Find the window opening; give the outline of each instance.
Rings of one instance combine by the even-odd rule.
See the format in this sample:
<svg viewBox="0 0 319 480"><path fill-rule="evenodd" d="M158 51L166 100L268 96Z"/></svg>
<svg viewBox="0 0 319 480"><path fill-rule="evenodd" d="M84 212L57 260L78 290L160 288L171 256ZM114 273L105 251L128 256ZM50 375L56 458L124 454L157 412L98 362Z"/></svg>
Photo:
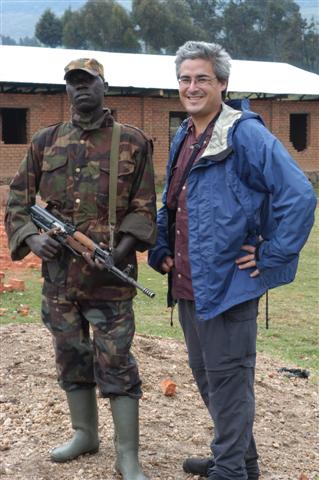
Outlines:
<svg viewBox="0 0 319 480"><path fill-rule="evenodd" d="M187 112L170 112L169 115L169 145L170 145L177 131L183 120L187 118L188 116Z"/></svg>
<svg viewBox="0 0 319 480"><path fill-rule="evenodd" d="M304 113L299 113L297 114L290 114L290 141L294 147L298 151L302 151L306 149L308 144L308 125L309 115Z"/></svg>
<svg viewBox="0 0 319 480"><path fill-rule="evenodd" d="M27 144L27 109L15 108L0 108L0 126L1 124L0 137L1 143L8 144Z"/></svg>

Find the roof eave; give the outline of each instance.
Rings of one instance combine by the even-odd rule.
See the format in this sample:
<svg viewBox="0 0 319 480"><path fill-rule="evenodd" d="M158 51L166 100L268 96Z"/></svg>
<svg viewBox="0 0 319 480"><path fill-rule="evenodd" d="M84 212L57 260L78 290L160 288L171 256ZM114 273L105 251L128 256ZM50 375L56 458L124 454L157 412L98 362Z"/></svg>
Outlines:
<svg viewBox="0 0 319 480"><path fill-rule="evenodd" d="M41 84L17 82L0 82L0 93L21 94L56 94L65 92L65 84ZM166 98L178 98L178 89L163 89L139 87L128 86L124 87L110 86L106 96L126 96L153 97L157 98L161 97ZM296 93L292 94L284 94L265 92L242 92L230 91L227 95L229 99L240 98L247 98L251 100L261 100L298 101L311 101L319 99L319 95L300 94Z"/></svg>

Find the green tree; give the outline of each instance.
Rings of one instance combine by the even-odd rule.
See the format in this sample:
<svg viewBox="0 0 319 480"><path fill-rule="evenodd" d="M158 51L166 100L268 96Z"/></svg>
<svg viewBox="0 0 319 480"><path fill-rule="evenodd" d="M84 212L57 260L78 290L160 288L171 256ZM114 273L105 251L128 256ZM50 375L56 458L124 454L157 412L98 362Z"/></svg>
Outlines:
<svg viewBox="0 0 319 480"><path fill-rule="evenodd" d="M316 62L315 45L318 40L314 24L308 24L306 20L301 17L299 6L292 0L231 0L225 4L223 14L222 43L233 57L239 59L244 59L287 62L303 68L314 66Z"/></svg>
<svg viewBox="0 0 319 480"><path fill-rule="evenodd" d="M132 17L133 21L137 27L139 37L144 44L144 50L148 53L160 52L165 45L169 21L169 13L165 3L160 0L133 0L132 5Z"/></svg>
<svg viewBox="0 0 319 480"><path fill-rule="evenodd" d="M36 38L44 44L52 47L62 45L68 48L101 50L121 52L138 52L174 54L179 46L188 40L202 40L212 42L220 42L234 58L239 59L287 62L312 71L319 71L319 35L314 22L308 22L301 16L299 7L294 0L133 0L130 14L116 0L88 0L84 6L75 12L67 8L60 20L50 10L46 10L36 26ZM12 39L3 37L2 43L16 42ZM28 38L20 41L29 42Z"/></svg>
<svg viewBox="0 0 319 480"><path fill-rule="evenodd" d="M190 10L190 14L194 26L200 29L201 35L203 41L215 42L219 40L222 26L222 14L225 6L223 1L219 0L185 0L189 6Z"/></svg>
<svg viewBox="0 0 319 480"><path fill-rule="evenodd" d="M89 44L85 32L84 16L81 11L72 11L71 9L67 9L64 13L61 19L62 25L62 42L63 46L67 48L78 49L89 49Z"/></svg>
<svg viewBox="0 0 319 480"><path fill-rule="evenodd" d="M165 41L165 53L174 54L179 46L183 44L188 40L203 40L208 39L206 32L196 25L194 23L190 6L185 0L166 0L166 7L169 15L169 19Z"/></svg>
<svg viewBox="0 0 319 480"><path fill-rule="evenodd" d="M256 6L258 19L262 27L261 33L269 52L265 52L270 60L277 61L288 61L293 58L297 60L300 50L302 39L303 20L300 14L299 7L293 0L268 0L266 3L261 0L256 0Z"/></svg>
<svg viewBox="0 0 319 480"><path fill-rule="evenodd" d="M132 17L138 28L140 38L144 44L146 52L150 53L157 52L170 54L175 52L177 48L187 40L203 39L203 33L199 27L194 24L191 14L191 9L189 3L185 0L133 0L132 9Z"/></svg>
<svg viewBox="0 0 319 480"><path fill-rule="evenodd" d="M252 2L237 0L232 0L226 4L223 13L223 25L221 33L221 43L232 56L233 58L240 59L254 59L261 58L263 54L263 46L261 40L261 35L257 10Z"/></svg>
<svg viewBox="0 0 319 480"><path fill-rule="evenodd" d="M37 23L35 29L35 36L40 42L46 46L53 47L53 48L61 45L62 41L62 22L50 9L46 9Z"/></svg>
<svg viewBox="0 0 319 480"><path fill-rule="evenodd" d="M303 51L302 49L303 57L303 68L315 72L319 74L319 57L318 53L319 49L319 34L314 21L309 22L311 23L306 23L303 34Z"/></svg>
<svg viewBox="0 0 319 480"><path fill-rule="evenodd" d="M74 48L87 48L97 50L103 50L123 52L137 52L140 48L137 36L134 30L134 26L129 15L125 9L114 0L101 0L97 2L94 0L88 0L86 4L79 10L75 12L68 10L64 15L62 20L63 26L63 40L64 46Z"/></svg>

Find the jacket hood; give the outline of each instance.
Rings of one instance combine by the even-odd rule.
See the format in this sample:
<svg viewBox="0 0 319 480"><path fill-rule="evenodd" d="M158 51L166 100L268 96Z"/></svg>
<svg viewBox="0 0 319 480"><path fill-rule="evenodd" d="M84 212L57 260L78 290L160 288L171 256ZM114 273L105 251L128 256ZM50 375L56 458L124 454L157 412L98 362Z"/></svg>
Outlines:
<svg viewBox="0 0 319 480"><path fill-rule="evenodd" d="M202 158L217 155L232 147L232 135L239 121L241 121L252 118L258 118L263 123L260 117L247 109L246 104L242 105L237 101L234 105L238 108L243 107L243 110L239 110L232 107L233 103L227 104L223 103L221 113L216 123L210 140L207 147L203 153Z"/></svg>
<svg viewBox="0 0 319 480"><path fill-rule="evenodd" d="M243 112L234 109L225 104L222 104L222 110L220 115L214 127L212 135L210 140L202 156L205 157L218 154L225 150L229 147L228 142L228 131L234 124L237 121L243 116Z"/></svg>

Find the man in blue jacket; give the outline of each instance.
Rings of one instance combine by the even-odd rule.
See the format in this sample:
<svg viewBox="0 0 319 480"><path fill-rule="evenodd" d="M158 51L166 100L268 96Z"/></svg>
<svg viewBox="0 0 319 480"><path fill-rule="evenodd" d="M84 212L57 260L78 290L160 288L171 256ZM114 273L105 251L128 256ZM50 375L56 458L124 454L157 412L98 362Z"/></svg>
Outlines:
<svg viewBox="0 0 319 480"><path fill-rule="evenodd" d="M189 116L181 125L172 143L167 170L167 181L163 195L163 206L158 213L158 232L157 245L150 251L149 262L154 269L169 276L169 304L178 303L179 317L187 346L190 366L202 397L214 422L213 457L208 459L188 458L182 467L187 473L201 474L213 480L257 480L259 476L258 457L253 432L255 411L254 382L258 304L258 299L267 289L291 282L296 274L299 252L306 241L313 224L316 199L310 183L283 146L265 127L259 116L247 110L234 109L224 103L230 71L230 57L220 45L189 41L179 48L175 59L180 99Z"/></svg>

